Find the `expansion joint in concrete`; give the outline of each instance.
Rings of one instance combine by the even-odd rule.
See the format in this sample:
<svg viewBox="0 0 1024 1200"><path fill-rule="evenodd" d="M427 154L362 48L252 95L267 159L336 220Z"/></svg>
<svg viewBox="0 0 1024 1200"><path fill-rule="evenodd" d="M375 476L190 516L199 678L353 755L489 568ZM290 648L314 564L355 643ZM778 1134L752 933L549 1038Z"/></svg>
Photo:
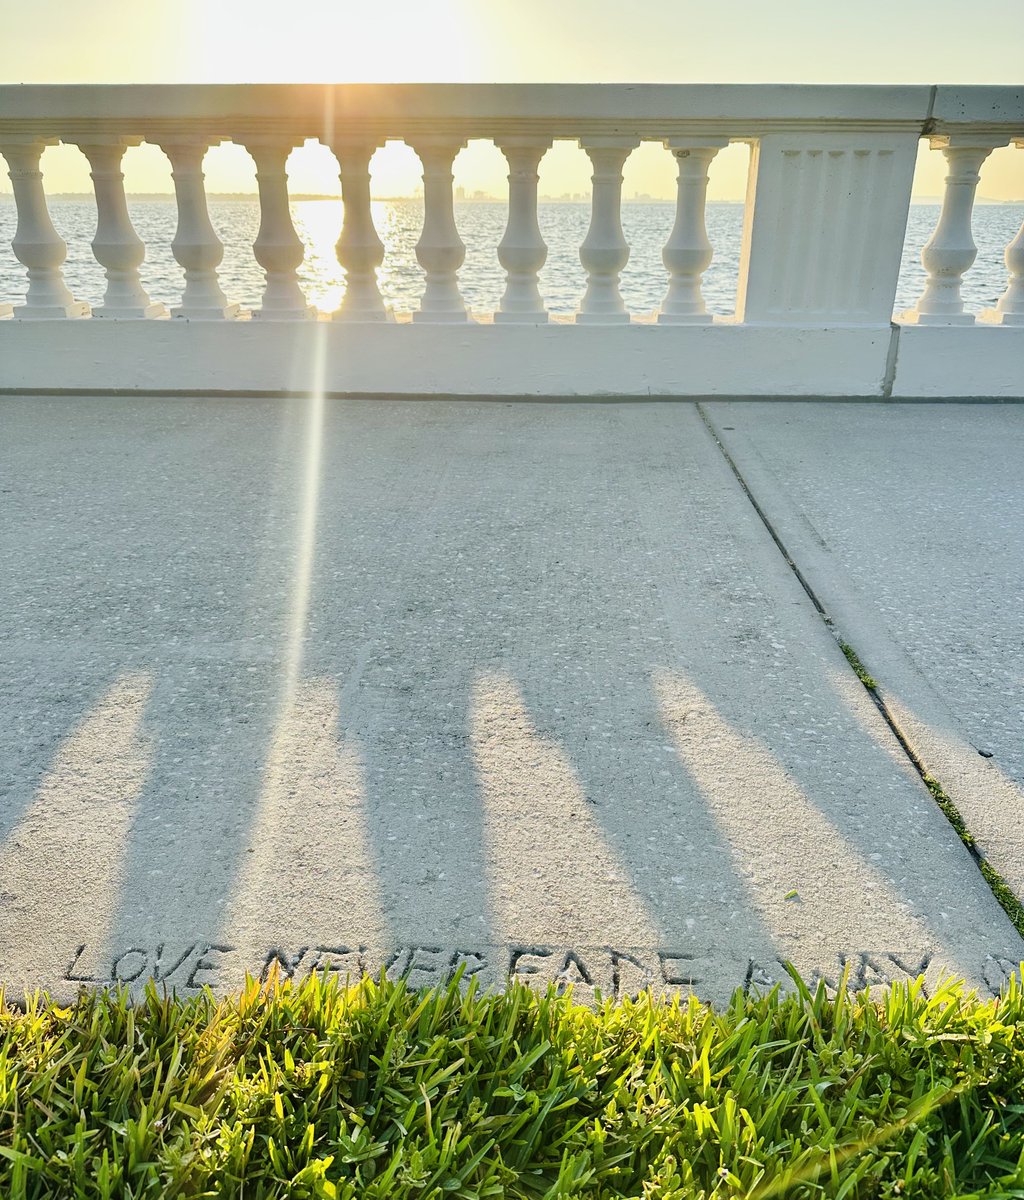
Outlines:
<svg viewBox="0 0 1024 1200"><path fill-rule="evenodd" d="M816 610L831 628L831 621L822 603L788 551L767 515L751 491L737 465L718 436L701 403L697 401L696 408L711 438L728 465L748 501L754 509L788 566L799 582Z"/></svg>
<svg viewBox="0 0 1024 1200"><path fill-rule="evenodd" d="M884 375L882 385L882 398L891 400L893 391L897 368L900 332L901 327L893 321L890 326L890 340L887 355Z"/></svg>
<svg viewBox="0 0 1024 1200"><path fill-rule="evenodd" d="M1024 906L1003 877L982 854L960 811L940 781L932 775L924 761L900 726L874 679L870 676L853 647L841 637L816 592L791 555L763 507L759 503L735 461L722 442L701 403L697 402L696 407L710 436L725 460L740 487L795 577L840 647L851 669L871 698L899 746L968 852L990 890L1018 932L1024 938Z"/></svg>

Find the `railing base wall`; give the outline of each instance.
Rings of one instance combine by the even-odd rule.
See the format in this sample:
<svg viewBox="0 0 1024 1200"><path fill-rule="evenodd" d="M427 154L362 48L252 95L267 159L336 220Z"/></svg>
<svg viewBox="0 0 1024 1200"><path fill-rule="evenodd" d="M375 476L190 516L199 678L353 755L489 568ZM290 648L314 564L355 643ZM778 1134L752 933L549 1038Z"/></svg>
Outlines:
<svg viewBox="0 0 1024 1200"><path fill-rule="evenodd" d="M958 395L1024 399L1024 329L978 323L969 327L905 326L900 327L896 372L891 393L894 398L945 398Z"/></svg>
<svg viewBox="0 0 1024 1200"><path fill-rule="evenodd" d="M406 325L275 321L226 323L174 321L36 323L8 320L0 324L0 391L239 394L323 393L396 396L535 397L843 397L1024 398L1024 328L976 326L970 329L915 327L835 328L743 325L677 326L637 324L628 326Z"/></svg>

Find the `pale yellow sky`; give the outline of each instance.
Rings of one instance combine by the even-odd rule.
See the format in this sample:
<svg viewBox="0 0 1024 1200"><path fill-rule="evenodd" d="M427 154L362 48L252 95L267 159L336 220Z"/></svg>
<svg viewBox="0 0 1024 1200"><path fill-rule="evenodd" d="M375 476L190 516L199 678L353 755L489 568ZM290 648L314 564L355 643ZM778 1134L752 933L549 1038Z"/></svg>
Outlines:
<svg viewBox="0 0 1024 1200"><path fill-rule="evenodd" d="M0 54L0 81L11 82L510 81L625 82L809 82L1020 83L1024 77L1023 0L910 0L895 6L887 0L717 0L617 0L175 0L37 0L5 7ZM501 196L504 191L505 161L491 144L474 143L456 161L456 185ZM673 194L673 163L665 149L647 143L627 163L625 193ZM541 165L543 193L587 192L587 158L571 144L558 144ZM394 143L375 158L375 195L409 194L418 183L418 161L408 148ZM334 160L324 147L308 146L294 153L290 165L293 191L333 193L337 188ZM1024 151L1006 150L993 153L983 172L981 194L995 199L1024 198ZM207 169L210 191L248 191L254 188L252 163L239 147L224 146L210 152ZM133 191L171 191L169 168L159 150L144 145L125 156L127 186ZM90 186L84 161L73 147L56 147L43 157L48 188L55 191L86 191ZM721 154L712 168L711 199L743 198L747 150L736 145ZM923 149L916 188L919 195L941 192L942 155Z"/></svg>

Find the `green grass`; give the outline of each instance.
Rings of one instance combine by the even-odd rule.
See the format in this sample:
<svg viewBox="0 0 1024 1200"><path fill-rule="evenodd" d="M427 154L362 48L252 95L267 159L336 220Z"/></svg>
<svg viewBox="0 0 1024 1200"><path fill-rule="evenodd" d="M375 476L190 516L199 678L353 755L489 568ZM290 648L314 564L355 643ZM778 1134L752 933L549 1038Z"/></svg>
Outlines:
<svg viewBox="0 0 1024 1200"><path fill-rule="evenodd" d="M176 1001L150 991L133 1005L124 993L85 993L68 1009L39 1001L0 1014L0 1194L7 1200L35 1197L317 1197L374 1200L509 1197L634 1197L638 1200L680 1200L691 1197L1024 1197L1024 995L1015 979L998 1001L980 1001L951 983L926 996L920 982L894 986L878 999L800 989L790 996L736 997L726 1010L641 998L594 1011L517 985L503 995L448 988L413 994L400 983L364 982L352 989L315 977L300 985L251 985L237 998Z"/></svg>

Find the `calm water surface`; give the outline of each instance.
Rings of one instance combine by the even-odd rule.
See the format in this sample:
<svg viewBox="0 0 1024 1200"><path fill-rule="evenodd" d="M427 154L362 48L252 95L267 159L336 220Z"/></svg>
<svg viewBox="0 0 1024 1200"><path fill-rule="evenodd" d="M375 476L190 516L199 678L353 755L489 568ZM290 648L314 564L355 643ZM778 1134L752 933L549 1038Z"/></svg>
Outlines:
<svg viewBox="0 0 1024 1200"><path fill-rule="evenodd" d="M627 305L637 316L659 308L667 282L660 254L674 220L674 204L670 202L625 203L621 222L632 252L620 286ZM577 251L589 224L589 203L541 203L539 224L550 251L541 276L541 290L551 313L570 314L577 308L585 283ZM498 305L505 279L495 254L507 218L507 205L496 202L456 204L456 219L467 250L459 284L471 309L491 313ZM399 313L417 308L423 279L413 251L422 225L422 201L374 201L374 219L388 252L381 273L381 289L387 303ZM313 200L292 202L294 223L308 250L300 275L308 300L324 311L336 309L343 293L343 276L333 250L342 221L341 201ZM256 200L214 200L210 203L211 219L225 246L221 283L229 298L248 307L258 307L264 278L251 250L260 220ZM976 310L994 305L1007 283L1003 252L1024 219L1024 204L979 205L974 212L974 234L979 250L977 263L964 279L966 305ZM141 277L152 298L170 304L179 302L182 274L169 249L177 221L174 201L170 198L129 202L132 219L148 250ZM88 246L95 228L95 207L90 200L51 200L52 221L69 246L65 275L77 299L99 304L105 279ZM707 226L716 256L703 280L708 309L723 316L734 312L744 206L720 203L707 206ZM935 228L938 205L912 205L895 308L898 312L913 305L925 283L919 252ZM15 231L15 208L8 198L0 199L0 299L19 300L26 287L24 272L7 244Z"/></svg>

